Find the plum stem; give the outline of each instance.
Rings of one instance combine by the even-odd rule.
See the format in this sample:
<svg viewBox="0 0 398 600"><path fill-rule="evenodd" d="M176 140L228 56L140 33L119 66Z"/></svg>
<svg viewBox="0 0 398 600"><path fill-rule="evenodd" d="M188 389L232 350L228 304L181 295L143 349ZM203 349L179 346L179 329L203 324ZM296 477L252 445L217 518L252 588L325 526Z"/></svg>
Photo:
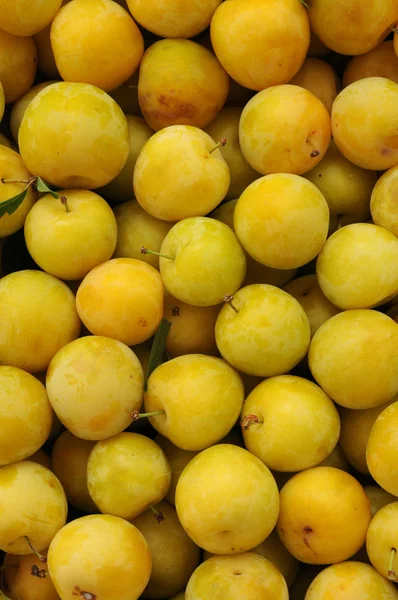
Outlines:
<svg viewBox="0 0 398 600"><path fill-rule="evenodd" d="M310 153L310 157L312 158L316 158L317 157L320 155L320 152L313 143L310 139L309 136L306 141L306 145L307 143L312 149Z"/></svg>
<svg viewBox="0 0 398 600"><path fill-rule="evenodd" d="M164 410L157 411L145 413L140 413L136 410L131 413L132 418L134 422L142 418L144 418L154 416L162 415L166 414Z"/></svg>
<svg viewBox="0 0 398 600"><path fill-rule="evenodd" d="M1 182L4 184L18 184L18 183L27 185L28 184L29 184L31 180L30 179L26 180L8 179L3 179L2 177Z"/></svg>
<svg viewBox="0 0 398 600"><path fill-rule="evenodd" d="M389 563L388 572L388 579L391 581L397 582L398 580L394 568L393 570L393 565L395 557L397 551L395 547L391 548Z"/></svg>
<svg viewBox="0 0 398 600"><path fill-rule="evenodd" d="M178 306L174 305L172 305L165 303L164 306L170 308L172 311L172 315L175 316L179 316L180 314L180 309Z"/></svg>
<svg viewBox="0 0 398 600"><path fill-rule="evenodd" d="M157 522L160 523L164 521L165 519L164 515L159 511L152 505L149 505L150 510L152 511Z"/></svg>
<svg viewBox="0 0 398 600"><path fill-rule="evenodd" d="M243 419L240 424L243 431L245 431L249 430L251 425L254 424L263 424L263 421L260 421L258 417L256 415L250 414L251 415L246 415Z"/></svg>
<svg viewBox="0 0 398 600"><path fill-rule="evenodd" d="M239 311L233 303L233 298L235 298L231 295L225 295L223 299L225 303L227 303L235 312L237 315L239 312Z"/></svg>
<svg viewBox="0 0 398 600"><path fill-rule="evenodd" d="M63 205L64 205L66 213L70 213L71 212L70 208L68 204L67 198L64 196L60 196L60 200Z"/></svg>
<svg viewBox="0 0 398 600"><path fill-rule="evenodd" d="M227 141L227 139L225 138L221 138L219 142L209 151L209 154L213 153L213 152L222 147L226 145Z"/></svg>
<svg viewBox="0 0 398 600"><path fill-rule="evenodd" d="M171 260L175 260L175 259L167 255L162 254L158 252L150 250L147 248L143 246L140 249L140 253L146 255L146 254L158 256L164 258Z"/></svg>
<svg viewBox="0 0 398 600"><path fill-rule="evenodd" d="M36 550L27 536L24 536L25 539L29 547L32 551L37 557L40 561L45 563L47 561L47 557L40 553Z"/></svg>

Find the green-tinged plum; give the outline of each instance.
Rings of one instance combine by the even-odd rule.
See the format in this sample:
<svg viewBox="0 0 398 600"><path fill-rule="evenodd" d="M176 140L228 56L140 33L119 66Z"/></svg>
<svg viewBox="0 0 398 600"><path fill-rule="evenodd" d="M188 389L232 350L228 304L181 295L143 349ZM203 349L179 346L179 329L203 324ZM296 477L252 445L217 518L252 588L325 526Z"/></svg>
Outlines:
<svg viewBox="0 0 398 600"><path fill-rule="evenodd" d="M370 208L373 221L376 225L380 226L392 232L398 237L398 204L397 200L398 194L398 165L385 172L379 179L373 189L370 202ZM398 56L397 61L398 64Z"/></svg>
<svg viewBox="0 0 398 600"><path fill-rule="evenodd" d="M398 402L396 401L384 409L377 418L374 423L369 436L366 449L366 460L369 471L375 481L385 490L393 495L398 496L398 477L397 454L396 440L398 429Z"/></svg>
<svg viewBox="0 0 398 600"><path fill-rule="evenodd" d="M384 577L396 582L398 578L398 562L396 544L398 532L398 500L384 506L375 514L369 526L366 539L366 549L371 562L377 571Z"/></svg>

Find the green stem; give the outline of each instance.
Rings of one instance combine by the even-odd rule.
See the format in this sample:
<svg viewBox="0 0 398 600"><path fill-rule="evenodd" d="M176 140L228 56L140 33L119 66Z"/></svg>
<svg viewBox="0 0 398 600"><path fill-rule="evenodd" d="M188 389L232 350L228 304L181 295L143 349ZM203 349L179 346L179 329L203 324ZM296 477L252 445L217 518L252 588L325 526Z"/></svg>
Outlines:
<svg viewBox="0 0 398 600"><path fill-rule="evenodd" d="M67 198L65 196L61 196L59 197L62 204L64 205L66 213L70 213L71 211L68 204Z"/></svg>
<svg viewBox="0 0 398 600"><path fill-rule="evenodd" d="M158 252L150 250L143 246L140 249L140 253L146 255L146 254L153 255L164 258L172 260L176 260L175 259L167 255L162 254Z"/></svg>
<svg viewBox="0 0 398 600"><path fill-rule="evenodd" d="M209 154L213 153L213 152L222 147L226 145L227 141L227 139L225 138L221 138L219 142L209 151Z"/></svg>
<svg viewBox="0 0 398 600"><path fill-rule="evenodd" d="M164 521L165 519L163 514L159 511L152 505L149 505L150 510L153 512L154 516L158 523L160 523Z"/></svg>
<svg viewBox="0 0 398 600"><path fill-rule="evenodd" d="M132 416L134 422L142 418L146 418L148 417L162 415L166 414L164 409L159 411L144 413L139 413L139 411L133 411L131 416Z"/></svg>
<svg viewBox="0 0 398 600"><path fill-rule="evenodd" d="M37 557L40 561L45 563L47 561L47 557L38 552L34 547L27 536L24 536L25 539L29 547L32 551Z"/></svg>
<svg viewBox="0 0 398 600"><path fill-rule="evenodd" d="M233 297L232 295L228 295L223 298L224 302L228 304L235 312L237 315L239 312L239 311L233 303Z"/></svg>

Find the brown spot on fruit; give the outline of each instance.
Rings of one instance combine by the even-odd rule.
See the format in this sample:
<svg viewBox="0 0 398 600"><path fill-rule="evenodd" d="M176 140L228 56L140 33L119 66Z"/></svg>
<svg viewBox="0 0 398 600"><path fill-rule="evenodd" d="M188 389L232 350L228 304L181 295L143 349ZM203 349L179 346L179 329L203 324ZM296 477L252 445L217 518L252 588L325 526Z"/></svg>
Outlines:
<svg viewBox="0 0 398 600"><path fill-rule="evenodd" d="M139 322L138 320L138 325L140 325L142 327L146 327L147 325L147 321L144 317L140 317Z"/></svg>

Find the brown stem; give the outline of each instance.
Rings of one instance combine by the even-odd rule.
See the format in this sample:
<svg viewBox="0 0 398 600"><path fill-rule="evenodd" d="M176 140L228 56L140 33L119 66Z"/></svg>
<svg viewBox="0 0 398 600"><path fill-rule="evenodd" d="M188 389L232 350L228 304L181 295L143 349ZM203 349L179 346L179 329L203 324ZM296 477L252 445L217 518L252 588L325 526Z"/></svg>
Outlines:
<svg viewBox="0 0 398 600"><path fill-rule="evenodd" d="M239 311L233 303L233 298L235 298L231 295L225 295L223 299L225 303L227 303L238 315Z"/></svg>
<svg viewBox="0 0 398 600"><path fill-rule="evenodd" d="M42 563L47 561L47 557L38 552L34 547L27 536L24 536L25 539L29 547L32 551Z"/></svg>
<svg viewBox="0 0 398 600"><path fill-rule="evenodd" d="M166 414L165 410L155 411L156 412L141 413L140 414L138 410L131 412L131 416L134 422L142 418L144 418L154 416L162 415Z"/></svg>
<svg viewBox="0 0 398 600"><path fill-rule="evenodd" d="M254 424L261 424L264 422L259 420L259 418L255 415L251 414L244 417L240 424L243 431L245 431L249 430L251 425Z"/></svg>
<svg viewBox="0 0 398 600"><path fill-rule="evenodd" d="M391 548L389 563L388 572L388 578L390 581L397 582L398 580L394 568L393 570L393 565L395 557L397 551L395 547Z"/></svg>
<svg viewBox="0 0 398 600"><path fill-rule="evenodd" d="M227 141L227 139L225 138L221 138L219 142L209 151L209 154L213 153L213 152L222 147L226 145Z"/></svg>
<svg viewBox="0 0 398 600"><path fill-rule="evenodd" d="M180 307L176 306L177 305L173 305L167 304L165 302L164 306L169 308L172 309L172 315L175 316L179 316L180 314Z"/></svg>
<svg viewBox="0 0 398 600"><path fill-rule="evenodd" d="M153 255L161 257L172 260L176 260L175 259L171 257L160 253L155 251L150 250L147 248L143 246L140 249L140 253L146 255L146 254Z"/></svg>
<svg viewBox="0 0 398 600"><path fill-rule="evenodd" d="M307 143L312 149L310 153L310 157L313 158L318 157L320 154L320 152L309 138L309 136L306 141L306 145Z"/></svg>
<svg viewBox="0 0 398 600"><path fill-rule="evenodd" d="M67 198L64 196L60 196L60 200L63 205L64 205L66 213L70 213L71 212L70 208L68 204Z"/></svg>
<svg viewBox="0 0 398 600"><path fill-rule="evenodd" d="M164 522L165 518L162 512L158 511L153 505L149 505L150 510L154 513L154 516L158 523Z"/></svg>

